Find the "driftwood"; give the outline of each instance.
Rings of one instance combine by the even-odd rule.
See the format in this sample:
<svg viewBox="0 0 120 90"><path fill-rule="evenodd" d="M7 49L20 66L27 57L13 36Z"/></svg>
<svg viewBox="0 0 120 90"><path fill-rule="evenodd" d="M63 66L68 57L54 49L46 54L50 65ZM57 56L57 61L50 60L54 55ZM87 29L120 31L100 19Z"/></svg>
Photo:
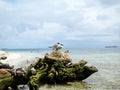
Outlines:
<svg viewBox="0 0 120 90"><path fill-rule="evenodd" d="M7 90L8 86L9 87L16 89L17 87L17 85L26 84L29 86L30 90L38 90L38 88L42 85L48 83L46 84L66 83L70 81L80 80L80 81L85 79L91 75L92 74L98 71L97 68L92 66L93 67L86 66L87 62L87 61L82 60L77 63L73 63L71 62L71 58L68 56L66 52L57 51L53 51L53 52L49 54L48 53L43 57L45 58L37 58L33 61L35 62L30 63L27 65L23 67L15 69L5 69L12 74L10 75L12 76L1 79L0 80L0 90Z"/></svg>

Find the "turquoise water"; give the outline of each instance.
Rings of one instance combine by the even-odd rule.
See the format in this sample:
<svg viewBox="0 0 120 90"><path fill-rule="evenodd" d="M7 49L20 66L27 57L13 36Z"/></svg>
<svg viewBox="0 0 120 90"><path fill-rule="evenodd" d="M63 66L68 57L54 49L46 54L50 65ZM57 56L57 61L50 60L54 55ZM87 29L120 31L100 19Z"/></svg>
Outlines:
<svg viewBox="0 0 120 90"><path fill-rule="evenodd" d="M102 49L70 49L69 48L70 52L69 54L72 59L73 62L77 62L82 59L86 60L89 63L86 65L91 66L93 66L92 65L97 67L99 71L96 73L92 75L83 81L81 82L75 82L71 83L68 85L56 85L50 86L46 85L41 87L40 90L73 90L78 90L82 89L87 90L119 90L120 88L120 49L118 48L104 48ZM20 67L25 65L27 63L26 60L33 60L35 56L36 57L43 57L46 52L51 52L51 50L49 49L21 49L12 50L7 50L7 52L11 54L11 53L15 53L20 55L20 57L18 59L17 57L13 59L11 58L10 57L8 61L10 64L13 64L17 67ZM15 60L19 62L13 63L13 62L11 63L10 60L10 59L14 61Z"/></svg>

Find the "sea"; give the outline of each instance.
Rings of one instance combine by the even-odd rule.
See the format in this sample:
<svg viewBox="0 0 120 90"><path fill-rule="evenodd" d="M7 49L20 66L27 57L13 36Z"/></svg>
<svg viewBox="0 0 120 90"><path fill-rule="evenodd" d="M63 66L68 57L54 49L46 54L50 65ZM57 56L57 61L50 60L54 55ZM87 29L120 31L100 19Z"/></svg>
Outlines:
<svg viewBox="0 0 120 90"><path fill-rule="evenodd" d="M98 71L86 79L82 81L69 82L65 85L60 85L54 84L56 85L50 85L46 84L42 86L40 86L39 90L120 90L120 48L106 48L102 47L104 48L85 49L79 48L71 48L63 49L63 51L65 50L69 50L69 55L72 59L72 62L75 63L76 63L81 60L85 60L89 63L86 64L86 66L93 66L97 67ZM5 60L1 62L6 63L7 63L11 65L14 65L15 68L21 67L25 66L28 62L28 61L32 61L36 58L34 57L39 57L43 58L46 53L49 53L53 51L50 49L6 49L5 51L7 52L8 56L9 57ZM29 89L27 85L23 87L25 88L20 87L19 90L29 90Z"/></svg>

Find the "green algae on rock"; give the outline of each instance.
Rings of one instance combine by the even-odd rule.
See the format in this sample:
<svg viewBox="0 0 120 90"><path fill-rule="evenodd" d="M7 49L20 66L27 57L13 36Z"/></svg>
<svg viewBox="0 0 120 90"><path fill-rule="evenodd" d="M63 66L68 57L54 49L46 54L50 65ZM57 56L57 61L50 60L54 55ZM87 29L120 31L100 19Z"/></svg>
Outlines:
<svg viewBox="0 0 120 90"><path fill-rule="evenodd" d="M87 61L82 60L77 63L71 63L71 59L70 58L68 59L63 59L62 56L63 58L62 53L64 52L57 51L53 51L53 52L49 54L47 53L43 59L39 59L39 63L38 63L34 66L36 70L37 71L35 75L32 75L29 82L30 90L38 90L39 86L43 84L44 84L48 83L46 84L66 83L71 81L80 80L80 81L85 79L91 75L92 74L98 71L96 67L92 66L93 67L85 66L86 63L87 65Z"/></svg>

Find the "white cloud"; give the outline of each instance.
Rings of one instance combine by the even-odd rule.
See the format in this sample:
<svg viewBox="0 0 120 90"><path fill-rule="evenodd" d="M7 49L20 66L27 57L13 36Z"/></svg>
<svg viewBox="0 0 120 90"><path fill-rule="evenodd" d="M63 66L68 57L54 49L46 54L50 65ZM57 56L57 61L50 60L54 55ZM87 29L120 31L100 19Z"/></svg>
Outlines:
<svg viewBox="0 0 120 90"><path fill-rule="evenodd" d="M67 29L68 28L63 25L59 23L44 23L42 27L37 29L31 30L28 28L26 28L26 30L18 35L16 39L16 40L14 39L12 37L12 40L16 42L16 41L17 40L22 43L22 42L26 42L30 43L32 40L32 42L49 41L56 40L56 38L62 39L62 38L66 32Z"/></svg>
<svg viewBox="0 0 120 90"><path fill-rule="evenodd" d="M82 23L84 23L86 26L91 27L102 29L106 29L107 28L112 26L110 25L113 25L117 23L120 23L120 19L118 14L117 14L115 10L116 10L116 8L120 7L120 5L116 5L118 6L113 6L108 8L104 8L100 6L97 7L85 8L84 13L83 12L84 19ZM99 20L101 19L96 18L100 16L100 15L102 15L106 16L107 19L104 19L106 18Z"/></svg>
<svg viewBox="0 0 120 90"><path fill-rule="evenodd" d="M71 11L76 11L81 10L79 9L84 7L86 3L85 4L85 0L64 0L67 6L66 10Z"/></svg>
<svg viewBox="0 0 120 90"><path fill-rule="evenodd" d="M57 41L57 39L61 40L62 41L66 40L67 41L73 40L75 41L94 40L99 43L99 41L102 42L115 42L119 41L120 37L118 33L120 33L119 28L120 30L120 21L118 8L120 8L120 3L115 3L111 6L106 7L102 4L100 0L62 0L58 1L54 0L34 0L36 1L30 0L18 0L13 3L12 0L8 2L7 0L0 0L0 29L4 31L0 33L0 37L2 37L1 42L4 40L11 42L13 41L13 43L19 42L19 44L23 42L26 43L36 43L48 41L48 42Z"/></svg>

